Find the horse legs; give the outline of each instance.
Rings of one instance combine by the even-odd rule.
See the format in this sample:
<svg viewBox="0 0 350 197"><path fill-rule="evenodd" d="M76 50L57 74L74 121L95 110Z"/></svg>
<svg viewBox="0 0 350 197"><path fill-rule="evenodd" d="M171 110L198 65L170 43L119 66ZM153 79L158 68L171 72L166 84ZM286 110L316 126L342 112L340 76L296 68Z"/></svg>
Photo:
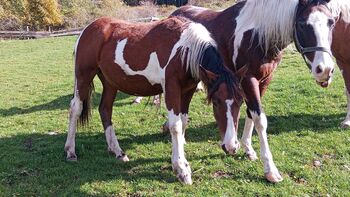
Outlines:
<svg viewBox="0 0 350 197"><path fill-rule="evenodd" d="M248 158L248 159L253 161L258 159L257 155L255 151L252 146L252 137L254 125L254 123L252 119L249 114L249 110L247 108L247 115L245 120L245 124L242 137L241 140L244 151ZM262 97L265 93L270 82L271 82L272 78L272 73L268 78L264 80L265 81L259 84L260 96Z"/></svg>
<svg viewBox="0 0 350 197"><path fill-rule="evenodd" d="M345 120L341 123L341 127L344 128L349 128L350 126L350 65L347 65L343 63L338 60L337 61L337 62L342 72L343 78L344 78L345 86L346 86L345 91L347 98L347 114Z"/></svg>
<svg viewBox="0 0 350 197"><path fill-rule="evenodd" d="M75 82L74 89L74 96L70 103L69 123L69 129L65 145L65 150L67 154L67 160L70 161L76 161L77 157L75 153L75 137L77 126L77 121L79 117L81 114L83 107L83 103L80 99L79 97L79 93L77 87L77 82Z"/></svg>
<svg viewBox="0 0 350 197"><path fill-rule="evenodd" d="M67 157L66 157L68 161L75 161L77 160L77 156L75 153L75 136L77 128L77 123L78 119L82 114L82 112L84 109L83 101L87 103L90 98L91 88L91 84L93 79L96 74L97 70L96 68L90 68L92 69L87 68L83 74L85 75L82 75L76 76L75 80L74 91L74 96L70 103L69 124L69 128L67 137L64 150L66 151L67 155Z"/></svg>
<svg viewBox="0 0 350 197"><path fill-rule="evenodd" d="M133 100L133 104L140 104L143 98L142 96L139 96L137 97Z"/></svg>
<svg viewBox="0 0 350 197"><path fill-rule="evenodd" d="M172 90L170 91L164 91L165 95L165 102L168 112L168 123L172 141L172 165L173 169L176 174L178 179L182 182L186 184L192 184L191 173L190 165L189 164L185 157L184 147L185 141L184 142L183 127L182 119L181 102L182 102L178 95L182 94L181 93L181 89L177 84L172 81L167 81L166 84L165 90Z"/></svg>
<svg viewBox="0 0 350 197"><path fill-rule="evenodd" d="M252 146L252 136L254 125L254 123L251 117L249 117L249 111L247 108L247 116L245 120L245 123L243 132L241 140L242 146L244 150L245 153L249 159L253 161L258 159L258 158L255 151Z"/></svg>
<svg viewBox="0 0 350 197"><path fill-rule="evenodd" d="M185 131L188 125L188 119L189 121L188 114L190 102L193 96L195 91L197 91L197 89L195 88L192 89L182 95L181 100L181 114L182 128L182 132L184 140L185 145L186 144L185 135Z"/></svg>
<svg viewBox="0 0 350 197"><path fill-rule="evenodd" d="M249 112L250 117L254 123L257 132L259 137L260 145L260 156L264 164L265 178L269 181L274 183L282 181L283 179L273 161L272 155L268 144L266 131L267 129L267 120L266 116L262 110L261 100L260 99L259 82L255 78L251 77L252 78L245 78L242 82L243 89L248 91L245 91L246 97L246 101Z"/></svg>
<svg viewBox="0 0 350 197"><path fill-rule="evenodd" d="M116 157L118 159L125 162L129 160L127 156L122 150L119 145L119 143L116 136L115 131L112 125L112 120L111 122L113 105L117 92L117 89L116 89L109 84L104 78L102 74L103 73L99 73L99 77L102 83L103 87L102 97L100 103L99 107L99 111L101 119L105 132L106 139L108 146L108 151L114 154Z"/></svg>

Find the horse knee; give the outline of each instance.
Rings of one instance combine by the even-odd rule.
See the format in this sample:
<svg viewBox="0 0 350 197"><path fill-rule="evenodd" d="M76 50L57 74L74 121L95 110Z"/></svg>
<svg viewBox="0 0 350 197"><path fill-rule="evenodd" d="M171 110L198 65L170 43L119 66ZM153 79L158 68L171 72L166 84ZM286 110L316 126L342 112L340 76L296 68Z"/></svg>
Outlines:
<svg viewBox="0 0 350 197"><path fill-rule="evenodd" d="M171 134L174 135L178 135L182 134L182 125L181 121L176 121L178 122L169 123L169 129Z"/></svg>
<svg viewBox="0 0 350 197"><path fill-rule="evenodd" d="M267 119L265 114L264 113L260 113L260 115L256 113L252 112L250 112L252 116L252 118L254 122L254 124L258 132L261 131L263 131L267 129Z"/></svg>

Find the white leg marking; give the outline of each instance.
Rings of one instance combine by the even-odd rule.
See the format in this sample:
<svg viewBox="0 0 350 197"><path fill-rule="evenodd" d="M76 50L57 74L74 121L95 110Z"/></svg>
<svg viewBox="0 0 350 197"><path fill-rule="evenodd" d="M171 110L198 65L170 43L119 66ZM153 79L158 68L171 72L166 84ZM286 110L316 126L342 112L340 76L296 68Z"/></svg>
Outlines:
<svg viewBox="0 0 350 197"><path fill-rule="evenodd" d="M70 106L69 125L69 129L65 145L65 150L67 154L67 160L73 161L77 161L77 157L75 153L75 136L77 128L77 121L81 113L83 108L83 104L79 97L79 93L77 89L77 83L75 80L75 86L74 97L71 101Z"/></svg>
<svg viewBox="0 0 350 197"><path fill-rule="evenodd" d="M265 178L269 181L274 183L282 181L283 179L273 161L272 155L268 144L267 137L266 128L267 130L267 119L265 114L261 112L260 116L256 113L252 111L250 111L253 120L255 125L255 127L259 136L260 144L260 156L264 164L264 166Z"/></svg>
<svg viewBox="0 0 350 197"><path fill-rule="evenodd" d="M243 146L244 151L250 160L254 160L258 159L258 158L255 151L252 146L251 141L252 143L252 136L254 125L254 124L253 120L248 117L246 117L245 122L245 124L241 141Z"/></svg>
<svg viewBox="0 0 350 197"><path fill-rule="evenodd" d="M188 114L181 114L180 112L182 124L182 132L184 140L184 144L186 144L185 133L185 131L188 125Z"/></svg>
<svg viewBox="0 0 350 197"><path fill-rule="evenodd" d="M155 95L153 98L153 104L159 107L160 107L161 102L160 97L160 95Z"/></svg>
<svg viewBox="0 0 350 197"><path fill-rule="evenodd" d="M115 134L115 132L112 125L109 125L105 131L106 140L108 145L108 151L109 151L115 154L116 158L124 162L129 161L128 157L124 153L121 148L120 149L119 143Z"/></svg>
<svg viewBox="0 0 350 197"><path fill-rule="evenodd" d="M144 97L136 97L133 102L133 103L137 104L141 103L141 102L143 98Z"/></svg>
<svg viewBox="0 0 350 197"><path fill-rule="evenodd" d="M240 147L240 145L237 139L237 133L235 129L234 121L232 116L231 107L233 103L233 102L232 98L231 100L226 100L227 110L226 114L227 120L227 125L225 134L224 139L222 143L222 147L224 145L227 152L232 155L236 154L238 150Z"/></svg>
<svg viewBox="0 0 350 197"><path fill-rule="evenodd" d="M350 94L345 87L345 91L347 98L347 115L345 119L341 124L342 129L343 128L347 128L350 127Z"/></svg>
<svg viewBox="0 0 350 197"><path fill-rule="evenodd" d="M172 166L174 171L177 175L177 178L182 182L186 184L192 184L191 173L190 165L189 164L185 157L184 148L184 138L182 132L183 132L182 127L181 115L175 115L173 110L172 110L168 112L168 115L169 127L172 139Z"/></svg>

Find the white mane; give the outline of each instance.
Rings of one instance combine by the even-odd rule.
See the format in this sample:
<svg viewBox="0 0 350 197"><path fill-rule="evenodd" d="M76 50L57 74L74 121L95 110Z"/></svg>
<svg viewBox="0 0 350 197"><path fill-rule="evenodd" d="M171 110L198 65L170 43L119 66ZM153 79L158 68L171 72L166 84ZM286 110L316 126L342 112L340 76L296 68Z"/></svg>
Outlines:
<svg viewBox="0 0 350 197"><path fill-rule="evenodd" d="M178 42L181 48L181 58L182 62L186 64L186 70L190 70L192 75L195 79L199 79L199 67L204 54L204 50L211 46L217 47L215 42L206 28L202 25L198 23L192 23L182 32L179 42Z"/></svg>
<svg viewBox="0 0 350 197"><path fill-rule="evenodd" d="M238 32L242 31L248 27L254 27L254 34L258 33L259 37L259 44L263 46L266 51L274 45L279 44L286 46L292 42L293 38L293 27L296 10L297 6L299 2L298 0L247 0L246 3L240 12L240 15L236 18L237 22L237 27L235 31Z"/></svg>
<svg viewBox="0 0 350 197"><path fill-rule="evenodd" d="M349 22L350 24L350 0L331 0L328 4L328 5L331 10L334 17L339 17L340 15L341 14L344 21Z"/></svg>

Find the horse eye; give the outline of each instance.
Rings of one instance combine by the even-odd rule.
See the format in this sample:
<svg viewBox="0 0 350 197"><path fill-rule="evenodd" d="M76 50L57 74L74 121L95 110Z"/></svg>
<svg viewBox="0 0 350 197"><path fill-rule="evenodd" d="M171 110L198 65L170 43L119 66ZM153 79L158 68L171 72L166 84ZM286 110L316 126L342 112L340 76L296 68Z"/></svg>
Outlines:
<svg viewBox="0 0 350 197"><path fill-rule="evenodd" d="M328 22L328 26L331 27L335 24L335 21L333 19L329 19Z"/></svg>

